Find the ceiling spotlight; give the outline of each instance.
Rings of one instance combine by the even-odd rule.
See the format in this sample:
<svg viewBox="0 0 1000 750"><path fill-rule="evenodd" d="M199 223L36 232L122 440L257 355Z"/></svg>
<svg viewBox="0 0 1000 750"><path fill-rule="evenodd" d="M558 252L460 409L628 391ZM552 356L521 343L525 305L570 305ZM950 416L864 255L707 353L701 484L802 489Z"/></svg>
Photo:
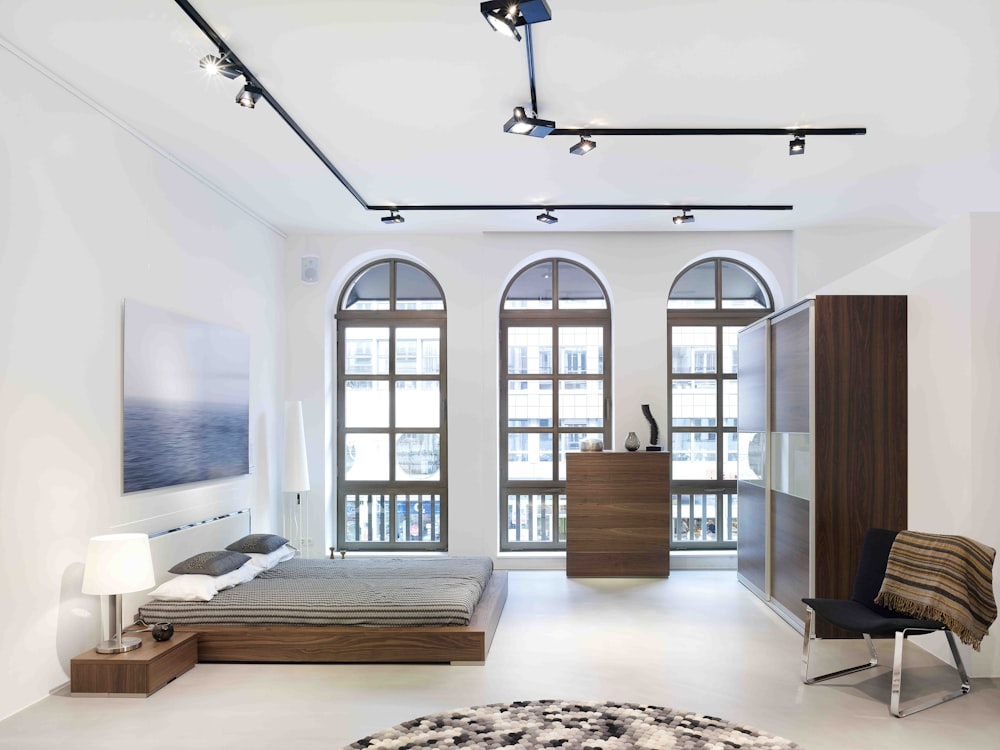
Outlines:
<svg viewBox="0 0 1000 750"><path fill-rule="evenodd" d="M481 13L493 29L520 42L521 36L516 28L518 12L517 6L512 2L504 2L499 4L495 2L482 2L481 7Z"/></svg>
<svg viewBox="0 0 1000 750"><path fill-rule="evenodd" d="M514 107L512 118L506 122L503 128L505 132L519 134L528 135L536 137L544 137L555 129L555 122L534 117L528 117L523 107Z"/></svg>
<svg viewBox="0 0 1000 750"><path fill-rule="evenodd" d="M597 145L595 141L588 139L586 135L581 135L580 141L569 149L570 153L576 155L584 155L595 149Z"/></svg>
<svg viewBox="0 0 1000 750"><path fill-rule="evenodd" d="M695 217L689 213L688 209L682 209L682 215L674 216L672 220L674 224L680 225L681 224L695 222Z"/></svg>
<svg viewBox="0 0 1000 750"><path fill-rule="evenodd" d="M545 209L545 212L536 216L536 220L543 223L548 224L554 224L558 222L558 218L554 216L550 213L550 209Z"/></svg>
<svg viewBox="0 0 1000 750"><path fill-rule="evenodd" d="M800 155L805 153L805 137L795 133L789 143L789 155Z"/></svg>
<svg viewBox="0 0 1000 750"><path fill-rule="evenodd" d="M242 72L224 56L209 54L201 58L199 62L200 67L209 75L213 76L220 75L232 80L240 76Z"/></svg>
<svg viewBox="0 0 1000 750"><path fill-rule="evenodd" d="M480 4L480 12L494 30L520 41L521 36L516 27L552 20L551 10L546 0L489 0Z"/></svg>
<svg viewBox="0 0 1000 750"><path fill-rule="evenodd" d="M385 224L400 224L405 222L405 218L400 215L398 211L394 210L390 210L390 215L385 217L381 217L381 222Z"/></svg>
<svg viewBox="0 0 1000 750"><path fill-rule="evenodd" d="M248 79L245 84L237 96L235 101L242 107L250 109L254 108L257 102L263 93L261 88Z"/></svg>

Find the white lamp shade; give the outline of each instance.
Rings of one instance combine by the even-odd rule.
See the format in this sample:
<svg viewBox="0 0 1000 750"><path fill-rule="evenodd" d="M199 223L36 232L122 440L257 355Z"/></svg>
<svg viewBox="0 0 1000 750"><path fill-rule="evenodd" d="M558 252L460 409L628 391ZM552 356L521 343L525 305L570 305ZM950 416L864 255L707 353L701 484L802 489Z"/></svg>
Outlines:
<svg viewBox="0 0 1000 750"><path fill-rule="evenodd" d="M310 489L306 450L302 405L301 401L286 403L285 428L285 445L283 483L283 491L288 492L302 492Z"/></svg>
<svg viewBox="0 0 1000 750"><path fill-rule="evenodd" d="M120 594L151 588L155 585L155 581L148 535L136 533L95 536L89 541L82 587L82 593L103 595Z"/></svg>

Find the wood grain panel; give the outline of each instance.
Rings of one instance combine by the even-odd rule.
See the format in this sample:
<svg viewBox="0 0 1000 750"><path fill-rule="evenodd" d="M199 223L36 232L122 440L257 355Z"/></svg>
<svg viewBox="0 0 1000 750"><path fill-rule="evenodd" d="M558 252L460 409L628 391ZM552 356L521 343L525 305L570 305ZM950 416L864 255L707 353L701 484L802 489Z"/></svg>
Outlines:
<svg viewBox="0 0 1000 750"><path fill-rule="evenodd" d="M817 559L815 589L818 597L849 598L865 532L870 528L906 529L907 481L907 300L900 296L832 296L816 298L816 423L823 426L814 437L817 494L816 517L816 548L828 553Z"/></svg>
<svg viewBox="0 0 1000 750"><path fill-rule="evenodd" d="M567 454L567 543L566 547L567 575L652 576L669 576L670 513L669 464L670 455L666 452L587 452Z"/></svg>
<svg viewBox="0 0 1000 750"><path fill-rule="evenodd" d="M772 597L786 609L804 622L806 609L801 599L809 595L809 501L779 492L773 492L772 523L773 542L772 561Z"/></svg>
<svg viewBox="0 0 1000 750"><path fill-rule="evenodd" d="M809 387L810 371L809 365L810 337L809 315L811 304L803 304L792 314L774 321L771 326L772 346L772 432L810 432L810 391Z"/></svg>
<svg viewBox="0 0 1000 750"><path fill-rule="evenodd" d="M666 577L669 573L669 551L662 550L655 552L581 552L567 557L567 576L594 577Z"/></svg>
<svg viewBox="0 0 1000 750"><path fill-rule="evenodd" d="M738 337L738 427L741 432L766 432L767 385L766 380L767 328L763 322L741 332Z"/></svg>
<svg viewBox="0 0 1000 750"><path fill-rule="evenodd" d="M178 630L193 630L199 634L198 661L233 662L386 663L485 662L507 595L507 571L495 571L467 626L428 626L395 628L284 626L177 626Z"/></svg>
<svg viewBox="0 0 1000 750"><path fill-rule="evenodd" d="M197 661L197 635L192 633L176 634L170 641L160 642L153 640L148 632L139 633L133 632L128 636L141 638L143 645L135 650L119 654L100 654L93 649L72 659L70 679L72 694L122 695L148 696L181 674L194 667Z"/></svg>
<svg viewBox="0 0 1000 750"><path fill-rule="evenodd" d="M738 482L739 518L737 564L737 573L762 592L766 592L766 513L765 488L744 482Z"/></svg>

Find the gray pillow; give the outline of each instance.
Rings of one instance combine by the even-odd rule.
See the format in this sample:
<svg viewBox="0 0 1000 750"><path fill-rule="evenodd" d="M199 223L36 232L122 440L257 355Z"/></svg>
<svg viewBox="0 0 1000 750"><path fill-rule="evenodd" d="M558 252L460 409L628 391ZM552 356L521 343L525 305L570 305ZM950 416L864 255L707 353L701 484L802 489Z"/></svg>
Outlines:
<svg viewBox="0 0 1000 750"><path fill-rule="evenodd" d="M171 567L168 572L179 574L197 574L213 576L223 575L239 568L251 559L246 555L235 551L224 550L226 551L210 551L197 554Z"/></svg>
<svg viewBox="0 0 1000 750"><path fill-rule="evenodd" d="M286 544L289 540L276 534L258 533L248 535L227 546L227 550L235 551L245 553L262 553L267 554L277 549Z"/></svg>

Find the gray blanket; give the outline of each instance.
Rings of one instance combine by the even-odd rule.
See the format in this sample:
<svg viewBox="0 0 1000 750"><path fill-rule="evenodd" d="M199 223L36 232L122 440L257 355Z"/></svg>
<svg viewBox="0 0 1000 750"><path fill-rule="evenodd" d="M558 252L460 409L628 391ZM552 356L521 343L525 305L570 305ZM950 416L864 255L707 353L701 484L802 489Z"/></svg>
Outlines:
<svg viewBox="0 0 1000 750"><path fill-rule="evenodd" d="M297 559L290 560L248 582L218 593L210 602L170 602L152 601L139 608L139 615L145 623L166 622L185 625L207 624L228 625L343 625L382 627L432 625L468 625L473 611L492 574L493 566L490 557L448 557L444 558L397 558Z"/></svg>

